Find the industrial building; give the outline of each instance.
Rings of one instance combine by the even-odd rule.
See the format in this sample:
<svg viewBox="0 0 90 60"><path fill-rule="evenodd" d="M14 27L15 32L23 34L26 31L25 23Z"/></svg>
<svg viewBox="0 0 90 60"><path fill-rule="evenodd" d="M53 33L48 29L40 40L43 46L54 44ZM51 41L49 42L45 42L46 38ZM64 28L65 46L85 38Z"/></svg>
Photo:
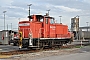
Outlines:
<svg viewBox="0 0 90 60"><path fill-rule="evenodd" d="M75 39L77 39L78 34L79 30L79 17L73 17L75 18L71 18L71 30L74 34Z"/></svg>
<svg viewBox="0 0 90 60"><path fill-rule="evenodd" d="M81 27L79 25L79 17L73 17L75 18L71 18L71 30L74 34L74 38L78 40L81 39L90 39L90 27L89 26Z"/></svg>
<svg viewBox="0 0 90 60"><path fill-rule="evenodd" d="M9 44L9 42L14 35L14 34L18 33L16 31L8 30L4 30L0 31L0 44L6 44L4 45Z"/></svg>
<svg viewBox="0 0 90 60"><path fill-rule="evenodd" d="M82 32L84 35L85 40L86 39L90 39L90 27L88 26L84 26L86 27L81 27L79 28Z"/></svg>

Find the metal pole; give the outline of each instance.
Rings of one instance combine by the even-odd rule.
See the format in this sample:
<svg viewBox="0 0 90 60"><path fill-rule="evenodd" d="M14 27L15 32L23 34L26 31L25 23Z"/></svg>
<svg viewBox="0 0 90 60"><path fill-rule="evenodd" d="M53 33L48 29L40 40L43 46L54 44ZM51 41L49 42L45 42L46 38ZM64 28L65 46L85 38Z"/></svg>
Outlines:
<svg viewBox="0 0 90 60"><path fill-rule="evenodd" d="M7 31L8 29L8 23L7 25Z"/></svg>
<svg viewBox="0 0 90 60"><path fill-rule="evenodd" d="M33 4L30 4L26 6L29 6L29 18L30 16L30 6ZM29 20L30 22L30 17Z"/></svg>
<svg viewBox="0 0 90 60"><path fill-rule="evenodd" d="M6 11L3 11L4 15L4 31L5 29L5 15ZM3 43L4 45L5 35L5 31L4 33L4 38Z"/></svg>
<svg viewBox="0 0 90 60"><path fill-rule="evenodd" d="M12 22L11 24L11 31L12 29Z"/></svg>
<svg viewBox="0 0 90 60"><path fill-rule="evenodd" d="M13 40L12 28L12 22L11 25L11 39Z"/></svg>
<svg viewBox="0 0 90 60"><path fill-rule="evenodd" d="M80 36L82 33L80 29L79 30L79 35L78 33L79 37L79 39L80 41L82 36Z"/></svg>
<svg viewBox="0 0 90 60"><path fill-rule="evenodd" d="M5 29L5 12L4 14L4 31Z"/></svg>
<svg viewBox="0 0 90 60"><path fill-rule="evenodd" d="M20 18L18 18L18 29L19 31L19 26Z"/></svg>
<svg viewBox="0 0 90 60"><path fill-rule="evenodd" d="M81 48L82 46L82 38L81 40Z"/></svg>
<svg viewBox="0 0 90 60"><path fill-rule="evenodd" d="M29 17L30 15L30 5L29 7Z"/></svg>
<svg viewBox="0 0 90 60"><path fill-rule="evenodd" d="M61 17L63 16L59 16L60 18L60 24L61 22Z"/></svg>
<svg viewBox="0 0 90 60"><path fill-rule="evenodd" d="M87 32L88 30L88 23L90 22L86 22L87 24Z"/></svg>
<svg viewBox="0 0 90 60"><path fill-rule="evenodd" d="M5 15L6 11L3 11L4 15L4 31L5 29Z"/></svg>
<svg viewBox="0 0 90 60"><path fill-rule="evenodd" d="M48 11L48 16L49 14L50 8L49 10L45 10Z"/></svg>

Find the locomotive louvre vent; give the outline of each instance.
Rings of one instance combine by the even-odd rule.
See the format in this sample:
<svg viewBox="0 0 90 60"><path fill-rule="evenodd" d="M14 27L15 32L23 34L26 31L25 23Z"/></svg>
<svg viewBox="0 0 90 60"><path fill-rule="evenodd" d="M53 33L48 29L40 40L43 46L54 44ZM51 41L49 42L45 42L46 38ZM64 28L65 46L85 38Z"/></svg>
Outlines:
<svg viewBox="0 0 90 60"><path fill-rule="evenodd" d="M19 26L29 26L31 24L27 23L23 23L19 24Z"/></svg>

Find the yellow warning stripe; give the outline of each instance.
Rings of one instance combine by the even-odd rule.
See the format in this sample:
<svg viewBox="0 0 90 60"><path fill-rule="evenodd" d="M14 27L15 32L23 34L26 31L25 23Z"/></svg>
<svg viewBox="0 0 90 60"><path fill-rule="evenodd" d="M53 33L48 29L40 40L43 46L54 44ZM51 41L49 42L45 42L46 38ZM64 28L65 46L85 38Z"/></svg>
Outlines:
<svg viewBox="0 0 90 60"><path fill-rule="evenodd" d="M0 58L10 58L12 56L8 55L0 55Z"/></svg>

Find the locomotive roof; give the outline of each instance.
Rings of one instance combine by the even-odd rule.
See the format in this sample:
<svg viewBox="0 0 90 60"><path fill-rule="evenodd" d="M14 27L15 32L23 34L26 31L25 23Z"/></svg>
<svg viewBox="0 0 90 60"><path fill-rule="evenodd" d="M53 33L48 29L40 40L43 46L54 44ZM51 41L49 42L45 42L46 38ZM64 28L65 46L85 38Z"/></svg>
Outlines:
<svg viewBox="0 0 90 60"><path fill-rule="evenodd" d="M44 18L42 17L54 19L54 17L51 17L46 15L42 16L44 15L36 15L36 17L39 17ZM31 20L33 15L30 16L27 17L30 18L31 18Z"/></svg>
<svg viewBox="0 0 90 60"><path fill-rule="evenodd" d="M45 16L41 15L36 15L36 17L43 17L50 18L54 18L49 16L43 15Z"/></svg>

